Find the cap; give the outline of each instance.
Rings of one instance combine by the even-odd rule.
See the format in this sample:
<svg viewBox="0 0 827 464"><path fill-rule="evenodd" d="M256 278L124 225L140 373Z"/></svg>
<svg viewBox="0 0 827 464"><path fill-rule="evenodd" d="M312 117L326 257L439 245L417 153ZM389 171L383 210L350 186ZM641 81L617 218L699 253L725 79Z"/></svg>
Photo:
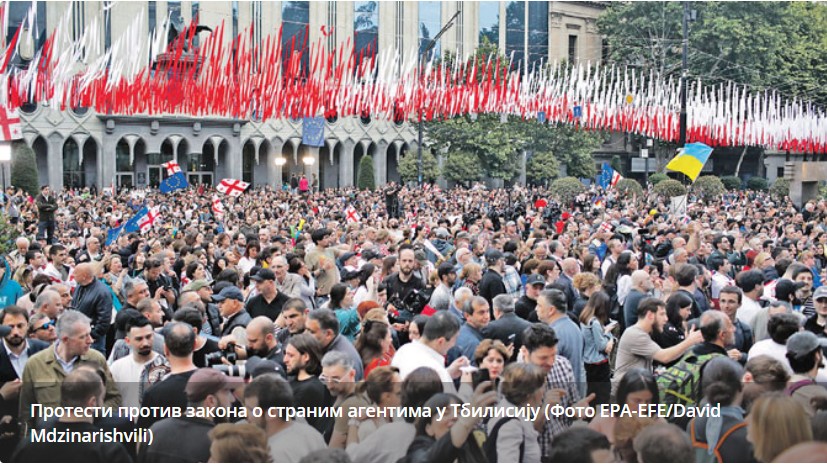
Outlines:
<svg viewBox="0 0 827 464"><path fill-rule="evenodd" d="M182 291L197 291L205 287L208 287L212 285L212 282L204 279L198 279L191 282L184 287Z"/></svg>
<svg viewBox="0 0 827 464"><path fill-rule="evenodd" d="M356 253L352 252L347 252L343 254L340 259L342 263L343 263L355 256L356 256Z"/></svg>
<svg viewBox="0 0 827 464"><path fill-rule="evenodd" d="M440 279L444 276L448 275L452 273L456 273L454 266L447 262L444 262L439 265L437 269L438 276Z"/></svg>
<svg viewBox="0 0 827 464"><path fill-rule="evenodd" d="M227 281L218 281L214 283L213 290L214 294L218 294L219 293L224 289L233 285L231 282Z"/></svg>
<svg viewBox="0 0 827 464"><path fill-rule="evenodd" d="M12 330L13 329L9 326L5 325L0 325L0 337L4 337L10 334Z"/></svg>
<svg viewBox="0 0 827 464"><path fill-rule="evenodd" d="M203 401L208 395L215 394L222 390L232 390L243 385L244 381L242 377L230 377L215 369L211 368L199 368L190 377L185 388L188 402L197 403Z"/></svg>
<svg viewBox="0 0 827 464"><path fill-rule="evenodd" d="M245 362L245 378L255 378L262 375L271 374L275 373L286 378L284 370L280 365L273 361L256 356L252 356Z"/></svg>
<svg viewBox="0 0 827 464"><path fill-rule="evenodd" d="M538 274L532 274L528 276L526 281L526 285L545 285L545 279L542 275Z"/></svg>
<svg viewBox="0 0 827 464"><path fill-rule="evenodd" d="M256 274L250 277L252 281L260 282L266 280L275 280L275 274L270 268L264 268L259 270Z"/></svg>
<svg viewBox="0 0 827 464"><path fill-rule="evenodd" d="M426 253L422 250L416 250L415 253L415 258L416 260L421 262L423 261L427 261L427 257Z"/></svg>
<svg viewBox="0 0 827 464"><path fill-rule="evenodd" d="M789 297L795 293L798 290L807 285L803 282L795 282L789 279L779 279L776 284L775 289L775 295L776 299L783 301L789 301Z"/></svg>
<svg viewBox="0 0 827 464"><path fill-rule="evenodd" d="M341 279L342 281L346 281L358 278L360 277L360 273L358 271L354 271L345 269L342 273L341 275Z"/></svg>
<svg viewBox="0 0 827 464"><path fill-rule="evenodd" d="M808 355L820 347L822 348L827 347L827 339L818 337L810 331L802 331L796 333L789 338L786 343L787 353L792 355L793 357L798 358Z"/></svg>
<svg viewBox="0 0 827 464"><path fill-rule="evenodd" d="M494 263L499 260L504 258L503 254L499 251L495 249L490 249L485 252L484 256L485 258L488 263Z"/></svg>
<svg viewBox="0 0 827 464"><path fill-rule="evenodd" d="M366 261L369 261L375 259L380 259L385 258L378 251L371 249L367 249L369 250L363 250L361 254L362 259Z"/></svg>
<svg viewBox="0 0 827 464"><path fill-rule="evenodd" d="M823 286L821 286L816 289L814 293L813 298L814 301L818 300L822 298L827 298L827 287Z"/></svg>
<svg viewBox="0 0 827 464"><path fill-rule="evenodd" d="M213 301L217 302L221 302L227 299L234 299L238 301L243 302L244 300L244 296L240 289L233 285L231 285L224 288L217 294L212 297Z"/></svg>

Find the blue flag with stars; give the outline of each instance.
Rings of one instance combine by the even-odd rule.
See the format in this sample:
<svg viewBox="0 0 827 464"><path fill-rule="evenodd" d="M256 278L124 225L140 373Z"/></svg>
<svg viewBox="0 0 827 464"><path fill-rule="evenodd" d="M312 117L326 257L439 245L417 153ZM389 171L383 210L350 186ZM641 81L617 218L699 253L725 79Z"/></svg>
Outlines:
<svg viewBox="0 0 827 464"><path fill-rule="evenodd" d="M137 212L122 226L124 232L131 233L140 231L139 221L149 213L149 208L145 206Z"/></svg>
<svg viewBox="0 0 827 464"><path fill-rule="evenodd" d="M604 162L602 166L602 171L597 180L598 185L605 190L608 189L611 184L612 178L614 173L614 169L608 163Z"/></svg>
<svg viewBox="0 0 827 464"><path fill-rule="evenodd" d="M320 147L324 146L324 131L325 119L322 117L307 117L303 119L302 138L302 143L307 146Z"/></svg>
<svg viewBox="0 0 827 464"><path fill-rule="evenodd" d="M187 188L189 185L186 178L182 172L177 172L161 182L159 189L162 193L170 193L176 190L183 189Z"/></svg>
<svg viewBox="0 0 827 464"><path fill-rule="evenodd" d="M110 228L107 232L106 240L105 242L105 246L109 246L116 241L123 231L125 227L125 223L120 226L115 228Z"/></svg>

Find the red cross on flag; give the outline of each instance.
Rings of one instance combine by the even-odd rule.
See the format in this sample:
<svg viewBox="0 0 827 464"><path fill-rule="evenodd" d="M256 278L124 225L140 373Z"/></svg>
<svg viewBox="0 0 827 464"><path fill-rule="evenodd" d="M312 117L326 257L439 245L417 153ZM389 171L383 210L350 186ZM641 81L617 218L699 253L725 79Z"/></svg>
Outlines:
<svg viewBox="0 0 827 464"><path fill-rule="evenodd" d="M139 220L138 225L142 233L145 233L149 231L160 216L157 207L149 210L147 214L143 218Z"/></svg>
<svg viewBox="0 0 827 464"><path fill-rule="evenodd" d="M216 217L216 218L221 219L224 213L224 206L220 199L217 195L213 195L212 200L212 211Z"/></svg>
<svg viewBox="0 0 827 464"><path fill-rule="evenodd" d="M351 206L345 211L346 215L346 221L349 222L359 223L361 221L361 217L360 216L354 207Z"/></svg>
<svg viewBox="0 0 827 464"><path fill-rule="evenodd" d="M615 187L618 182L623 179L623 177L619 172L615 170L613 173L610 183L610 187Z"/></svg>
<svg viewBox="0 0 827 464"><path fill-rule="evenodd" d="M177 173L182 171L178 163L174 161L171 161L167 162L162 164L162 165L166 170L168 175L171 176Z"/></svg>
<svg viewBox="0 0 827 464"><path fill-rule="evenodd" d="M250 184L239 180L226 178L221 180L219 184L216 188L219 192L223 193L230 196L237 197L241 195L249 186Z"/></svg>
<svg viewBox="0 0 827 464"><path fill-rule="evenodd" d="M0 141L9 141L23 138L22 132L22 128L18 114L16 109L12 109L7 107L0 107L0 133Z"/></svg>

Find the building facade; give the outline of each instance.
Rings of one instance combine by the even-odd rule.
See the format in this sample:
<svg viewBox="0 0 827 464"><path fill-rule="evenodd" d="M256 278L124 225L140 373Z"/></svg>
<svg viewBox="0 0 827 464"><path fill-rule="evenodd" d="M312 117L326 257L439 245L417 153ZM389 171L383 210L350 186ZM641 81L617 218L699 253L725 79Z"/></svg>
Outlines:
<svg viewBox="0 0 827 464"><path fill-rule="evenodd" d="M239 178L257 185L279 186L296 173L318 178L321 188L354 185L361 157L372 155L377 186L398 179L399 158L417 150L417 125L350 117L326 121L323 148L302 145L302 120L276 119L266 121L162 115L127 116L97 113L88 108L57 109L38 103L20 109L25 139L35 152L41 182L54 188L116 185L124 187L156 186L166 175L160 164L176 159L191 183L215 184L223 177ZM500 51L532 66L544 61L600 61L604 46L595 22L605 7L605 2L449 1L279 1L231 1L223 2L167 1L118 2L104 1L37 2L37 33L33 44L23 45L36 50L68 11L72 11L71 32L79 35L84 28L98 27L102 50L109 48L141 14L147 19L148 35L170 18L187 23L196 16L200 24L214 27L224 22L226 41L253 24L255 41L282 28L282 42L311 43L326 39L328 48L351 40L356 52L395 49L406 54L425 50L434 36L457 11L461 12L453 26L442 35L428 54L449 52L469 57L483 41L496 46ZM13 35L32 2L10 2L7 39ZM26 62L18 56L11 65L26 66ZM19 56L32 56L31 49Z"/></svg>

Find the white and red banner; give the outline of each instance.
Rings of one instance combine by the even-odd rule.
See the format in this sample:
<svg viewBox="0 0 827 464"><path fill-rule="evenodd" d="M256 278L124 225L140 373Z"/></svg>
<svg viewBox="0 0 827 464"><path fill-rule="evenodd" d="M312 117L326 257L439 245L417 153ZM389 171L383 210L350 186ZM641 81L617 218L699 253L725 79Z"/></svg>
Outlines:
<svg viewBox="0 0 827 464"><path fill-rule="evenodd" d="M157 208L151 208L144 217L138 220L138 225L142 233L146 233L155 225L156 221L160 218L160 214Z"/></svg>
<svg viewBox="0 0 827 464"><path fill-rule="evenodd" d="M10 141L23 138L21 122L16 109L12 109L4 106L0 108L0 141Z"/></svg>
<svg viewBox="0 0 827 464"><path fill-rule="evenodd" d="M167 172L168 175L171 176L182 171L178 163L174 161L168 161L170 162L163 163L161 166L165 168Z"/></svg>
<svg viewBox="0 0 827 464"><path fill-rule="evenodd" d="M361 217L356 209L352 205L345 210L346 222L361 223Z"/></svg>
<svg viewBox="0 0 827 464"><path fill-rule="evenodd" d="M238 197L248 188L250 184L236 179L225 178L221 180L219 184L215 188L220 192L233 197Z"/></svg>
<svg viewBox="0 0 827 464"><path fill-rule="evenodd" d="M222 219L224 214L225 210L224 206L220 199L217 195L212 195L212 204L211 209L215 217L220 220Z"/></svg>

